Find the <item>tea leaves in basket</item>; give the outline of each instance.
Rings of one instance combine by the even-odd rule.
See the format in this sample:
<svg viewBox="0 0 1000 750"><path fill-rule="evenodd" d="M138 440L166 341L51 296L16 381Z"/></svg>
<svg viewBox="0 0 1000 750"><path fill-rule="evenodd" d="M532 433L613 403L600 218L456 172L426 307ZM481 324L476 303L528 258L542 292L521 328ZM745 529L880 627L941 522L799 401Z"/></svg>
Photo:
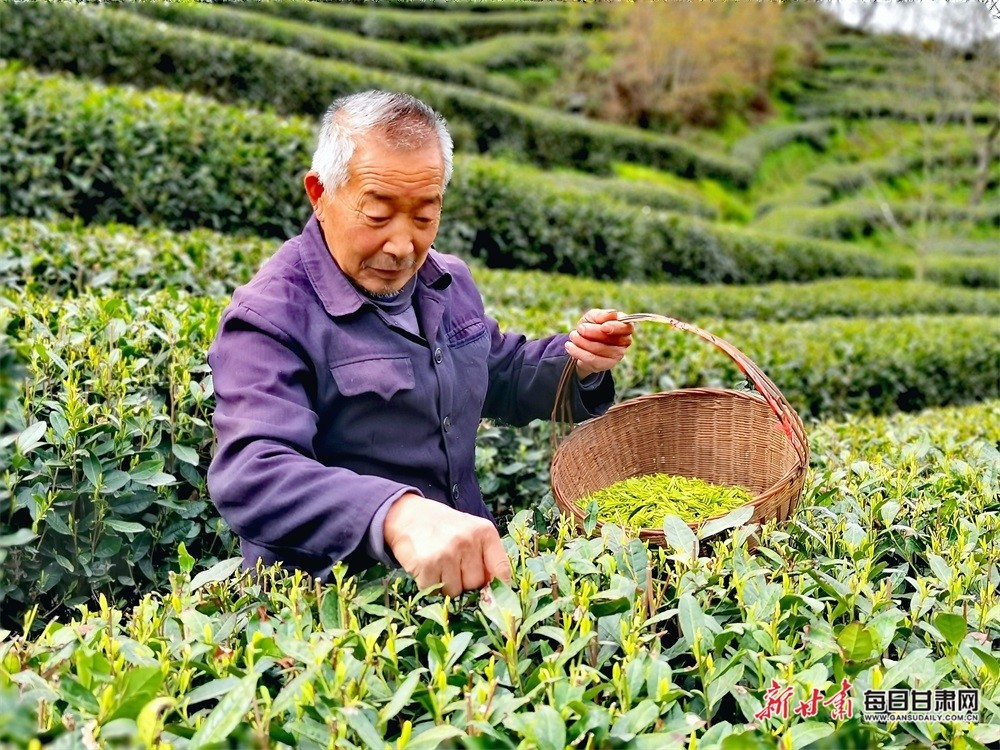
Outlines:
<svg viewBox="0 0 1000 750"><path fill-rule="evenodd" d="M752 494L744 487L715 484L696 478L659 473L628 478L615 483L579 500L578 504L586 510L591 503L596 503L598 511L597 519L603 523L611 523L637 531L644 528L660 528L666 515L676 515L688 523L696 523L725 514L752 501Z"/></svg>

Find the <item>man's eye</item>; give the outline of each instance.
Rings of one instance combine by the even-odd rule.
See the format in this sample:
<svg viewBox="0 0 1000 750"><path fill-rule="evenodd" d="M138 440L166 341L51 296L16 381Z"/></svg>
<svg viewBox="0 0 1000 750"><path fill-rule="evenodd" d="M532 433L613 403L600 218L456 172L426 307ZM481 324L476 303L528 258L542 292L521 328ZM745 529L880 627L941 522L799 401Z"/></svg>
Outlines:
<svg viewBox="0 0 1000 750"><path fill-rule="evenodd" d="M433 223L437 221L437 217L421 217L417 216L415 220L418 224L424 225L428 225Z"/></svg>
<svg viewBox="0 0 1000 750"><path fill-rule="evenodd" d="M390 217L384 216L379 216L366 214L366 218L370 221L374 223L383 223L388 221Z"/></svg>

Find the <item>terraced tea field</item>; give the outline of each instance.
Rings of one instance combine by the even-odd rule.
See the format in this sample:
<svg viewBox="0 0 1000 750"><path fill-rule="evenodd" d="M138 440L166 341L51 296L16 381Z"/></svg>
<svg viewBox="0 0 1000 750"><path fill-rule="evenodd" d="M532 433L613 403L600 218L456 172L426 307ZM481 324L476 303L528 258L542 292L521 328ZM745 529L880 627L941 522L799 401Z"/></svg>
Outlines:
<svg viewBox="0 0 1000 750"><path fill-rule="evenodd" d="M566 50L608 31L605 8L581 4L417 0L413 2L123 5L1 4L0 15L0 745L5 747L680 748L987 748L1000 740L1000 160L988 146L997 118L997 75L971 59L902 38L861 35L819 20L814 60L799 62L775 92L771 117L722 129L658 132L590 119L552 106ZM285 571L237 574L235 537L212 507L204 477L213 451L214 391L206 353L230 296L310 215L300 181L311 159L317 117L336 95L371 87L411 91L445 114L458 149L436 246L468 260L490 316L531 337L569 329L589 307L655 312L695 323L739 347L771 377L805 421L811 456L804 497L787 524L743 528L713 541L680 531L652 549L613 525L588 536L559 520L549 491L550 425L481 424L476 469L514 567L514 583L450 600L380 567L351 578L339 566L328 585ZM615 377L618 399L693 386L748 387L737 367L688 334L642 326ZM865 691L976 691L978 721L865 720Z"/></svg>

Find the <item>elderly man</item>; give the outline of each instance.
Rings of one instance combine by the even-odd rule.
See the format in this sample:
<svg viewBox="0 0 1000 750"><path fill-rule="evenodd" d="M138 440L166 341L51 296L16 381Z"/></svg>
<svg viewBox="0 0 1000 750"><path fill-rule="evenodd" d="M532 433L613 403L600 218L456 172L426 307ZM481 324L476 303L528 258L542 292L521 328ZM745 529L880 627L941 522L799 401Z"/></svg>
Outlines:
<svg viewBox="0 0 1000 750"><path fill-rule="evenodd" d="M609 310L590 310L575 331L533 341L502 331L487 314L466 264L432 248L452 167L453 143L442 119L423 103L407 95L373 91L338 99L325 115L312 167L303 181L314 212L301 234L286 242L247 285L236 291L209 354L217 402L214 421L218 447L207 477L211 495L221 514L238 535L247 564L280 562L323 577L338 559L356 569L379 561L404 568L423 588L439 583L447 596L482 587L495 577L510 580L511 568L490 513L483 501L474 471L475 436L481 416L519 424L550 415L559 378L568 356L576 358L575 415L579 420L605 411L614 396L610 370L630 346L632 329Z"/></svg>

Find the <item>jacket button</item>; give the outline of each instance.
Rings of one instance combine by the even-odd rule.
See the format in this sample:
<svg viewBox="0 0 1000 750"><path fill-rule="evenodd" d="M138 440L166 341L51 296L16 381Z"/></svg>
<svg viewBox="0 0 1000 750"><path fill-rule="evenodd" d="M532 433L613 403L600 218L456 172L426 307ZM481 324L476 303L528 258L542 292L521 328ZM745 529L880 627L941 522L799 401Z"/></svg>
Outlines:
<svg viewBox="0 0 1000 750"><path fill-rule="evenodd" d="M457 483L452 486L452 496L455 501L458 501L460 493L459 486Z"/></svg>
<svg viewBox="0 0 1000 750"><path fill-rule="evenodd" d="M452 424L450 416L445 416L443 420L443 428L446 433L450 431Z"/></svg>
<svg viewBox="0 0 1000 750"><path fill-rule="evenodd" d="M443 361L443 353L441 348L436 348L433 354L434 362L437 364L441 364Z"/></svg>

